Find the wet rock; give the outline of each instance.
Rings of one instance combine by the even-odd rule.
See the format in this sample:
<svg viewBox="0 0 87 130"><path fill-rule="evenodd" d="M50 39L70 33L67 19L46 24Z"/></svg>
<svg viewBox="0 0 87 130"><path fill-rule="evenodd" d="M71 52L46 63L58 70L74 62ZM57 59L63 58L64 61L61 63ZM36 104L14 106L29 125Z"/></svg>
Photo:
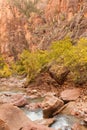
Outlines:
<svg viewBox="0 0 87 130"><path fill-rule="evenodd" d="M57 110L61 108L64 104L64 102L56 97L51 95L47 95L44 100L42 104L43 114L44 118L47 118L52 117L53 113Z"/></svg>
<svg viewBox="0 0 87 130"><path fill-rule="evenodd" d="M53 124L56 120L55 118L51 118L49 119L43 119L39 121L38 120L36 121L35 122L42 125L49 126Z"/></svg>
<svg viewBox="0 0 87 130"><path fill-rule="evenodd" d="M30 104L25 106L26 108L30 110L34 110L40 108L42 108L42 104L40 103L30 103Z"/></svg>
<svg viewBox="0 0 87 130"><path fill-rule="evenodd" d="M63 90L65 91L61 92L60 96L62 100L63 99L65 101L73 101L77 99L79 97L80 97L81 90L77 88L73 88L75 89L71 89Z"/></svg>
<svg viewBox="0 0 87 130"><path fill-rule="evenodd" d="M27 101L24 95L22 94L12 94L14 95L10 94L3 94L1 95L0 96L0 104L9 103L10 105L10 103L16 106L17 106L21 107L26 105L27 103Z"/></svg>
<svg viewBox="0 0 87 130"><path fill-rule="evenodd" d="M4 121L8 126L10 128L5 130L51 130L49 128L41 125L38 125L34 123L31 121L30 120L24 113L22 110L17 107L10 104L4 104L0 106L0 119Z"/></svg>

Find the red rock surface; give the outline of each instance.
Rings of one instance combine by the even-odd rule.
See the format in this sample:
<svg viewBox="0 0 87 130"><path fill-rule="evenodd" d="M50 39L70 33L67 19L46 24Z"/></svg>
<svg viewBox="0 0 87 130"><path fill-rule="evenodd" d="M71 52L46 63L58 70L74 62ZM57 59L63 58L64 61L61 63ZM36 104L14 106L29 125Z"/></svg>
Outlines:
<svg viewBox="0 0 87 130"><path fill-rule="evenodd" d="M42 104L43 114L43 116L44 118L48 118L52 117L53 113L57 110L61 108L64 104L64 102L56 97L51 95L47 95L44 100Z"/></svg>
<svg viewBox="0 0 87 130"><path fill-rule="evenodd" d="M7 0L3 1L3 0L0 1L3 3L0 3L0 51L6 58L6 56L9 57L13 57L13 55L16 60L18 53L22 52L24 48L29 48L29 46L28 42L31 37L31 35L28 29L28 22L25 16L19 12L17 8L7 3Z"/></svg>
<svg viewBox="0 0 87 130"><path fill-rule="evenodd" d="M81 90L77 88L73 88L75 89L67 89L61 92L60 97L65 101L73 101L80 97Z"/></svg>
<svg viewBox="0 0 87 130"><path fill-rule="evenodd" d="M3 104L5 105L1 105L0 108L0 118L4 123L5 121L9 128L8 130L10 129L11 130L37 130L35 129L40 130L51 130L51 129L42 125L38 125L29 120L29 119L23 112L23 111L16 107L8 104ZM5 130L7 130L6 128Z"/></svg>

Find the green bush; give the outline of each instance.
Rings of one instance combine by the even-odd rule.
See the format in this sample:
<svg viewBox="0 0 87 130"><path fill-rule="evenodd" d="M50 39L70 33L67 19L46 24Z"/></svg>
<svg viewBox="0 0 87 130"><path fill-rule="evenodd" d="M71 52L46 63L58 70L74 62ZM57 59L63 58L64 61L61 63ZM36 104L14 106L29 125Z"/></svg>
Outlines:
<svg viewBox="0 0 87 130"><path fill-rule="evenodd" d="M35 77L41 70L42 68L48 64L53 62L54 61L56 62L58 66L63 66L68 67L68 68L71 72L73 77L72 77L76 84L77 83L82 83L86 81L87 79L87 39L83 38L78 41L76 45L73 45L71 39L69 38L65 38L65 39L52 43L52 44L49 50L43 51L29 52L28 50L24 50L24 52L20 55L20 59L19 60L16 64L14 68L15 72L19 74L26 74L27 76L28 82L32 81Z"/></svg>
<svg viewBox="0 0 87 130"><path fill-rule="evenodd" d="M12 74L10 69L8 65L5 63L4 58L2 58L1 54L0 56L0 78L5 77L7 77L11 75Z"/></svg>
<svg viewBox="0 0 87 130"><path fill-rule="evenodd" d="M73 79L75 82L76 83L82 83L86 81L87 79L87 39L83 38L76 42L78 43L76 45L72 45L71 39L69 38L65 38L64 40L53 43L50 56L54 58L53 59L57 61L58 64L62 64L70 69L70 70L73 74Z"/></svg>
<svg viewBox="0 0 87 130"><path fill-rule="evenodd" d="M17 72L19 74L27 74L27 76L28 82L33 80L38 73L39 73L41 69L45 64L49 62L47 56L48 52L47 54L47 51L40 51L32 52L32 53L26 50L24 50L24 51L20 56L20 60L17 62L15 68L14 66L15 72Z"/></svg>

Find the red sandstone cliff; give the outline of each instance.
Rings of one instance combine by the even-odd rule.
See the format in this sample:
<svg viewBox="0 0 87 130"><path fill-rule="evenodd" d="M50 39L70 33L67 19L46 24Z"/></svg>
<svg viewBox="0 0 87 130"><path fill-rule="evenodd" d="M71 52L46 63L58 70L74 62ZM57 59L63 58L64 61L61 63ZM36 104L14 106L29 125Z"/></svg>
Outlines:
<svg viewBox="0 0 87 130"><path fill-rule="evenodd" d="M7 0L0 0L0 52L6 57L14 57L14 59L16 59L18 54L22 52L24 49L28 49L35 50L37 47L41 49L46 49L49 44L53 41L60 39L61 39L67 35L71 36L70 37L75 39L83 36L87 37L87 0L40 0L38 4L37 3L37 8L39 8L42 13L40 14L38 14L32 13L30 18L29 19L23 14L19 12L18 8L11 5L7 3Z"/></svg>
<svg viewBox="0 0 87 130"><path fill-rule="evenodd" d="M50 0L45 10L45 16L47 20L51 20L56 19L54 20L59 20L59 21L64 19L64 18L68 20L69 22L73 17L74 15L78 13L78 12L83 10L84 16L87 17L87 1L85 0Z"/></svg>
<svg viewBox="0 0 87 130"><path fill-rule="evenodd" d="M6 56L6 55L10 57L10 56L14 56L16 58L18 53L22 52L24 48L29 48L29 46L28 42L31 36L31 35L28 28L28 21L25 16L22 15L24 14L20 14L17 8L8 4L7 2L2 0L2 3L0 3L0 52Z"/></svg>

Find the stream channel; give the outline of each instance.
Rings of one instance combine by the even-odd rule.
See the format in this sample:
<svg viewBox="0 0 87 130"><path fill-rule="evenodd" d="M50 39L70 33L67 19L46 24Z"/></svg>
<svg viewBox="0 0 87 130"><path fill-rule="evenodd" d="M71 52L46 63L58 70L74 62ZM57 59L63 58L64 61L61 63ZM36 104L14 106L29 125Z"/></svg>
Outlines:
<svg viewBox="0 0 87 130"><path fill-rule="evenodd" d="M60 129L63 130L71 130L71 126L72 128L73 124L77 123L80 123L80 120L73 116L61 114L58 115L53 118L56 118L56 120L50 127L55 129L56 130ZM30 110L24 107L21 108L27 116L28 117L33 121L39 120L43 119L43 111L41 109L33 110L35 111L31 110ZM21 94L25 94L25 92L24 91L20 89L18 90L19 89L11 90L6 90L5 88L5 91L3 90L0 91L0 94L12 94L10 95L14 94L18 94L16 93ZM42 99L41 98L37 99L30 99L28 95L28 97L26 96L29 103L42 102Z"/></svg>

